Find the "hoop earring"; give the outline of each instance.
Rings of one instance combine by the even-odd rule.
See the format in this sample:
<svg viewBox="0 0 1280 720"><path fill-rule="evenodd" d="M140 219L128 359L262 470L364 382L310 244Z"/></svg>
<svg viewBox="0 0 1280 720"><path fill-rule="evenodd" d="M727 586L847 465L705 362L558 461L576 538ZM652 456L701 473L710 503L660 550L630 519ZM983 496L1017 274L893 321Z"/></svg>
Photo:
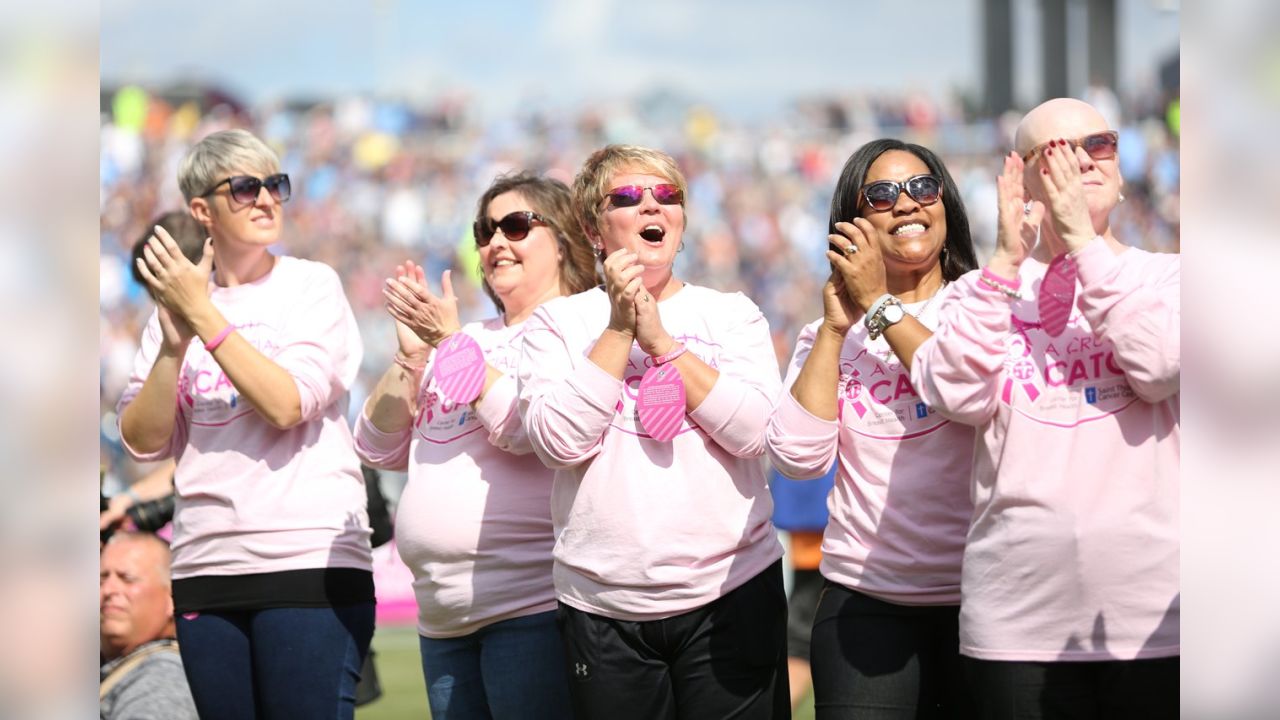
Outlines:
<svg viewBox="0 0 1280 720"><path fill-rule="evenodd" d="M1124 202L1126 198L1122 191L1120 192L1118 196L1118 202Z"/></svg>
<svg viewBox="0 0 1280 720"><path fill-rule="evenodd" d="M682 252L685 248L685 244L683 238L678 246L677 253Z"/></svg>

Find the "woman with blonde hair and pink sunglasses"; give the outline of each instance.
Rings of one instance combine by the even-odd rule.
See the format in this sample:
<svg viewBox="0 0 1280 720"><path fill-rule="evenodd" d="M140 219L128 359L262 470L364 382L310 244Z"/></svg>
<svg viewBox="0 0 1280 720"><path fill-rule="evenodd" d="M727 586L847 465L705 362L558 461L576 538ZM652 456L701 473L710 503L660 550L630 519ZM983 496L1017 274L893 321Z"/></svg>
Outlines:
<svg viewBox="0 0 1280 720"><path fill-rule="evenodd" d="M978 428L971 485L974 505L963 561L959 633L971 687L983 718L1045 718L1178 717L1179 707L1179 616L1180 258L1127 246L1114 234L1110 216L1122 198L1116 134L1097 110L1080 100L1060 98L1041 103L1022 119L998 183L1000 220L996 252L987 266L958 280L955 303L943 313L937 332L917 349L911 377L926 401L942 415Z"/></svg>
<svg viewBox="0 0 1280 720"><path fill-rule="evenodd" d="M516 366L530 315L545 301L586 290L599 282L594 257L573 213L570 189L557 180L519 172L497 178L478 200L474 229L483 286L500 312L495 317L461 326L449 271L442 276L439 296L429 289L422 268L409 261L399 266L384 288L387 309L396 324L398 350L357 420L355 434L358 453L372 467L408 471L409 479L398 504L395 528L398 552L412 571L419 608L420 648L431 716L437 720L558 719L570 714L561 640L555 624L555 594L552 582L551 472L533 454L516 409Z"/></svg>
<svg viewBox="0 0 1280 720"><path fill-rule="evenodd" d="M781 385L766 320L756 305L740 293L725 293L683 282L671 269L684 238L686 180L670 156L645 147L610 145L590 155L574 182L574 200L580 220L603 261L603 286L542 305L529 320L519 367L521 416L536 454L556 473L551 501L555 536L554 576L574 713L583 718L789 718L786 660L786 606L781 565L782 549L771 522L772 506L762 462L765 423Z"/></svg>

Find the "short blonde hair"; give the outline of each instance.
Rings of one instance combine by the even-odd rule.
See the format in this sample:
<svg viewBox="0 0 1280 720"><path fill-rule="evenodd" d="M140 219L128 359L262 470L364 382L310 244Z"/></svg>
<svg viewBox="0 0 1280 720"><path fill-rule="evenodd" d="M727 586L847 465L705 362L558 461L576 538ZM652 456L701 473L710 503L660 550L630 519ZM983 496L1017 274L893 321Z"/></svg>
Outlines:
<svg viewBox="0 0 1280 720"><path fill-rule="evenodd" d="M592 237L599 237L599 224L605 198L614 177L626 171L647 173L659 176L678 186L687 203L688 190L686 179L673 158L664 152L634 145L608 145L591 154L574 180L573 185L574 208L585 232ZM684 220L687 226L687 213Z"/></svg>
<svg viewBox="0 0 1280 720"><path fill-rule="evenodd" d="M177 178L180 190L188 203L193 199L207 194L216 184L224 180L232 171L253 169L270 175L279 172L280 165L278 157L267 145L251 133L241 129L233 129L212 133L194 145L183 158L179 166Z"/></svg>

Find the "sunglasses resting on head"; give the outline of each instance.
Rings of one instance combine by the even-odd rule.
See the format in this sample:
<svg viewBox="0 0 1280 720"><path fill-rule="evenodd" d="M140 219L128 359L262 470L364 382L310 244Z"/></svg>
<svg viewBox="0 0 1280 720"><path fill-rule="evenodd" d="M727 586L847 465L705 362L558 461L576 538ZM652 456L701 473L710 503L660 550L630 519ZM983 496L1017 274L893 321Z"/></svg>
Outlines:
<svg viewBox="0 0 1280 720"><path fill-rule="evenodd" d="M530 211L515 211L508 214L499 220L495 221L487 217L473 225L473 233L478 247L485 247L489 245L497 230L501 230L506 239L513 242L524 240L535 225L547 225L546 220L537 213Z"/></svg>
<svg viewBox="0 0 1280 720"><path fill-rule="evenodd" d="M206 197L212 194L223 184L228 185L230 197L238 204L251 204L255 202L262 188L266 187L272 198L281 203L288 201L291 195L291 183L288 175L284 173L270 175L261 179L253 176L243 175L231 176L217 183L200 196Z"/></svg>
<svg viewBox="0 0 1280 720"><path fill-rule="evenodd" d="M606 197L611 203L613 207L622 208L636 206L642 202L644 191L650 190L656 203L664 205L677 205L683 203L683 193L676 184L663 183L652 186L627 185L614 188L606 192Z"/></svg>

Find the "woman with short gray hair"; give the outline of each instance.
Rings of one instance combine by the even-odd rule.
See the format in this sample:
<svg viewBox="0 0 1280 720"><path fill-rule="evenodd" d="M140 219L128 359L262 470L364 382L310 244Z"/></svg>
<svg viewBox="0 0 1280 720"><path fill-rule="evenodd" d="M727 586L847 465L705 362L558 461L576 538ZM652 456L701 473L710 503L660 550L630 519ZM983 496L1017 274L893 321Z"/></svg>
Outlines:
<svg viewBox="0 0 1280 720"><path fill-rule="evenodd" d="M354 717L354 689L374 628L374 598L365 488L344 412L362 354L360 336L337 274L327 265L268 252L280 238L291 184L274 153L250 132L233 130L214 133L194 145L180 165L178 180L191 214L209 235L198 262L190 261L164 228L157 227L136 265L158 305L144 333L131 378L118 407L122 443L137 461L177 459L172 575L177 631L189 683L201 717Z"/></svg>

